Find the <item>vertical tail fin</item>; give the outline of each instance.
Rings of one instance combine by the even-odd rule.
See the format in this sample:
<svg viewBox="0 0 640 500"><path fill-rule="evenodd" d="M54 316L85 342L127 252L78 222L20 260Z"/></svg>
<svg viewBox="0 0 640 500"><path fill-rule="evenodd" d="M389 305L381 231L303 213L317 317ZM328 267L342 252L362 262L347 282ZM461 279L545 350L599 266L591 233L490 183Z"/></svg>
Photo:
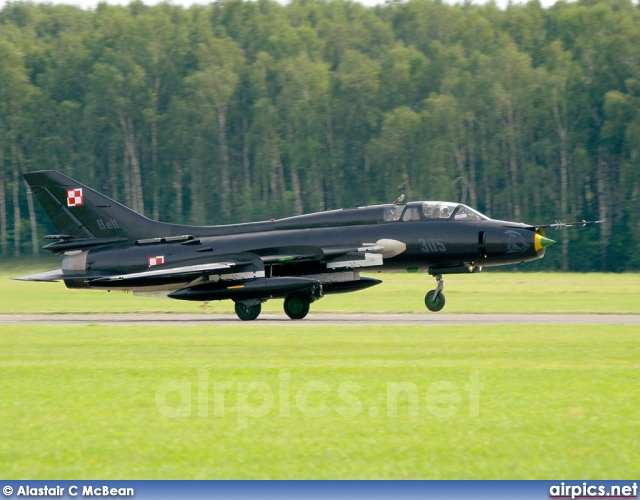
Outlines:
<svg viewBox="0 0 640 500"><path fill-rule="evenodd" d="M151 220L98 192L56 171L47 170L23 174L25 180L58 231L64 234L79 238L95 237L102 238L124 237L130 239L150 238L163 236L167 229L165 224Z"/></svg>

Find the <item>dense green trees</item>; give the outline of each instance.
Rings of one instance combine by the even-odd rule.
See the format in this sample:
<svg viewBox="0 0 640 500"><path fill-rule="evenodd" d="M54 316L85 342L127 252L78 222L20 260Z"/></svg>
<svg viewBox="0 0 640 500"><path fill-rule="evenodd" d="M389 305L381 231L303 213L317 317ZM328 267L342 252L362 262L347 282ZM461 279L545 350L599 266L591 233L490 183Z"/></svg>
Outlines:
<svg viewBox="0 0 640 500"><path fill-rule="evenodd" d="M535 0L501 10L494 5L447 5L438 0L413 0L371 8L341 0L295 0L285 6L273 1L227 0L187 9L165 3L151 8L138 1L123 7L102 4L93 12L67 6L8 4L0 12L0 252L3 257L37 252L46 223L28 194L19 173L29 170L55 168L101 190L145 215L170 221L214 224L280 217L308 211L391 201L404 191L410 199L448 199L466 202L493 217L535 223L603 218L602 226L558 233L563 246L532 267L583 270L640 269L640 10L628 0L583 0L544 8Z"/></svg>

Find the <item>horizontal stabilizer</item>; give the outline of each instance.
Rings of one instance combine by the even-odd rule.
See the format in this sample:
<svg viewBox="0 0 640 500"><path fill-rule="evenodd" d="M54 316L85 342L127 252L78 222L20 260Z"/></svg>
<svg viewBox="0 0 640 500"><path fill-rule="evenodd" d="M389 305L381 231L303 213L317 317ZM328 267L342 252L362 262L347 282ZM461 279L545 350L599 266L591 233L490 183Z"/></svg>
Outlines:
<svg viewBox="0 0 640 500"><path fill-rule="evenodd" d="M64 277L62 269L55 270L43 272L18 277L10 278L16 280L27 281L50 282L56 282L60 280Z"/></svg>
<svg viewBox="0 0 640 500"><path fill-rule="evenodd" d="M128 241L127 238L90 238L68 239L62 238L62 241L55 242L44 246L43 249L47 250L54 253L62 253L75 250L82 250L94 247L120 243Z"/></svg>

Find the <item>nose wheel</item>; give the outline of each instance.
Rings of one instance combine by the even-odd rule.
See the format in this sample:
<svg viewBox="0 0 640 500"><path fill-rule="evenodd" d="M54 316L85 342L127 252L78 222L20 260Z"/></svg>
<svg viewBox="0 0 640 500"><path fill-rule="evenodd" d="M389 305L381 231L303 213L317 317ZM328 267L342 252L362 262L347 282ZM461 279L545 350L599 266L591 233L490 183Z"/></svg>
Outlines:
<svg viewBox="0 0 640 500"><path fill-rule="evenodd" d="M443 291L444 286L444 282L440 274L434 276L437 282L437 286L435 290L432 290L427 293L425 297L425 304L428 310L435 312L442 310L445 304L445 297Z"/></svg>

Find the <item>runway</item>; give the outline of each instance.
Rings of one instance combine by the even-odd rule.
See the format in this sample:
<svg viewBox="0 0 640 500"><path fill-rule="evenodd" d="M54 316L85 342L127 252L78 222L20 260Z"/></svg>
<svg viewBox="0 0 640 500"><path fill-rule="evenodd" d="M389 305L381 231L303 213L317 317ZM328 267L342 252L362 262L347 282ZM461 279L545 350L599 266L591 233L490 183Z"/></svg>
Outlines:
<svg viewBox="0 0 640 500"><path fill-rule="evenodd" d="M256 321L242 322L233 314L169 314L165 313L153 314L146 313L134 314L126 314L32 314L0 315L0 325L86 325L93 324L115 326L237 326L250 327L255 325L287 327L337 326L409 325L430 327L441 326L458 326L516 324L555 324L578 325L602 324L623 325L640 325L640 315L598 314L412 314L350 314L310 313L304 320L292 321L282 313L264 313Z"/></svg>

